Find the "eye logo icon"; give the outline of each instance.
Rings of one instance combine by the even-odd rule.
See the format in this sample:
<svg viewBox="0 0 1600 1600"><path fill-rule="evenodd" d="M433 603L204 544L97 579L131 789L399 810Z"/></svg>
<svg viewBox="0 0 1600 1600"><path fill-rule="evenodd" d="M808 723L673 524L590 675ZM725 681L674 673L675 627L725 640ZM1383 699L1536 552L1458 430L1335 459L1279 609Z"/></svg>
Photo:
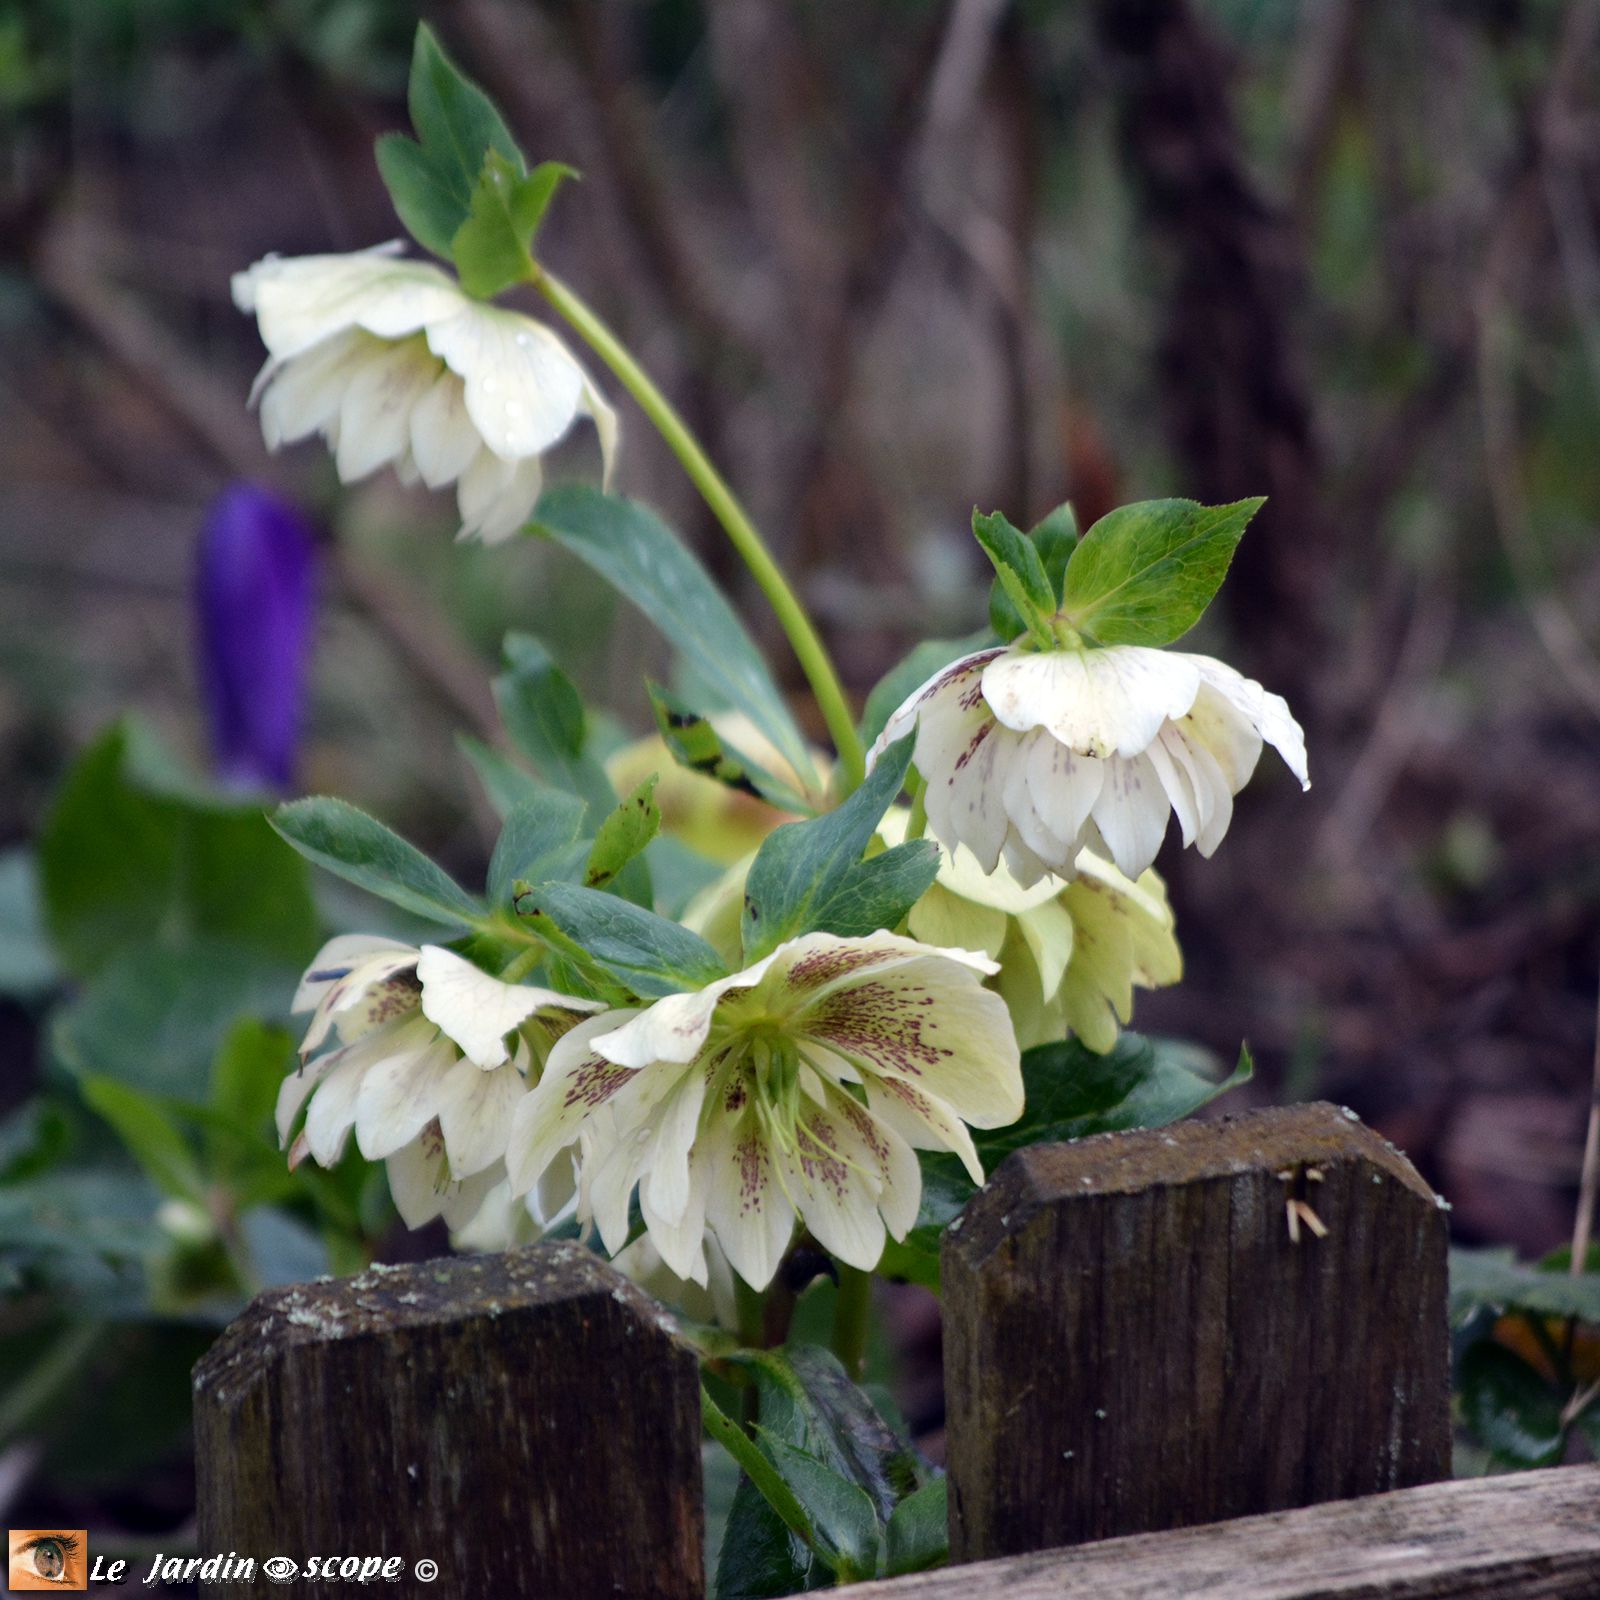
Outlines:
<svg viewBox="0 0 1600 1600"><path fill-rule="evenodd" d="M8 1588L18 1593L87 1591L89 1566L86 1530L24 1529L8 1531Z"/></svg>
<svg viewBox="0 0 1600 1600"><path fill-rule="evenodd" d="M298 1570L298 1565L293 1559L285 1556L272 1556L263 1561L263 1572L274 1583L284 1584L293 1580Z"/></svg>

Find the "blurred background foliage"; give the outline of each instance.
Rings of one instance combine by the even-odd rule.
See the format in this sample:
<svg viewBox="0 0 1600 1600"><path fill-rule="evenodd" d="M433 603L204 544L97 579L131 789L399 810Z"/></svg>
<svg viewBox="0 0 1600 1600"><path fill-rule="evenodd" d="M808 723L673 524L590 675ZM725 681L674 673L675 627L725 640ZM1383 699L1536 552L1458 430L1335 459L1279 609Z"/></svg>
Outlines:
<svg viewBox="0 0 1600 1600"><path fill-rule="evenodd" d="M183 1448L187 1365L255 1286L439 1242L406 1240L363 1171L283 1173L270 1127L293 978L325 931L394 921L303 870L245 799L210 783L195 654L194 546L208 506L228 483L253 479L305 506L320 533L319 609L299 785L362 803L475 883L495 826L455 740L502 741L487 687L507 628L532 628L620 733L649 726L639 678L661 655L580 566L549 545L454 548L452 506L383 478L340 492L320 448L268 459L243 401L261 351L228 297L228 274L268 251L351 250L398 234L370 157L374 135L402 124L406 56L419 14L501 101L527 152L580 168L542 235L544 252L614 323L699 429L795 574L860 698L918 638L978 628L989 584L966 528L974 501L1026 524L1069 495L1084 521L1136 497L1271 498L1197 639L1289 696L1309 731L1316 788L1303 800L1268 762L1217 862L1165 856L1189 970L1182 988L1140 999L1139 1025L1258 1056L1255 1098L1345 1100L1408 1151L1453 1204L1458 1238L1541 1255L1569 1235L1588 1095L1600 916L1600 63L1595 6L1540 0L912 0L456 0L0 0L0 1296L0 1507L23 1491L64 1526L106 1525L174 1548L193 1503ZM1496 1330L1480 1304L1527 1305L1525 1333L1471 1358L1467 1418L1500 1461L1548 1459L1568 1442L1560 1408L1594 1363L1569 1319L1594 1311L1520 1282L1458 1306L1468 1348ZM794 665L661 445L627 414L620 489L655 503L741 597L791 689ZM940 1423L932 1313L907 1301L905 1405L925 1437ZM590 474L594 441L578 437L557 467Z"/></svg>

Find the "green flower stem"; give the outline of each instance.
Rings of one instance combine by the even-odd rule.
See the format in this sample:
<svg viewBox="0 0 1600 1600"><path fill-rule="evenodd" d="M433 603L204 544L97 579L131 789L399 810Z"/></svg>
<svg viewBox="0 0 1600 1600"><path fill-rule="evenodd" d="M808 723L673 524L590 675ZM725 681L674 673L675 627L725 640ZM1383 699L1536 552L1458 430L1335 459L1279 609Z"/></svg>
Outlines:
<svg viewBox="0 0 1600 1600"><path fill-rule="evenodd" d="M674 407L606 325L577 295L537 264L531 282L609 367L667 442L753 575L781 623L809 683L840 759L840 798L858 787L865 773L864 752L836 670L811 621L746 512Z"/></svg>
<svg viewBox="0 0 1600 1600"><path fill-rule="evenodd" d="M858 1268L839 1263L839 1280L832 1335L832 1350L852 1381L859 1382L863 1376L871 1308L871 1274Z"/></svg>

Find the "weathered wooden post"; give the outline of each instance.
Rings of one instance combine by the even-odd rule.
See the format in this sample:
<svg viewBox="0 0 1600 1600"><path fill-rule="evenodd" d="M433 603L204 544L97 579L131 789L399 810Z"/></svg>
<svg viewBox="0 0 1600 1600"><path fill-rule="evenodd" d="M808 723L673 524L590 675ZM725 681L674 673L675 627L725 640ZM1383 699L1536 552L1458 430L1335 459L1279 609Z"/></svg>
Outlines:
<svg viewBox="0 0 1600 1600"><path fill-rule="evenodd" d="M199 1550L255 1558L252 1578L203 1590L221 1596L274 1596L284 1591L263 1565L271 1556L293 1561L304 1579L311 1557L384 1557L398 1573L398 1588L382 1582L383 1594L565 1600L619 1596L696 1600L703 1594L700 1416L696 1359L675 1342L658 1306L581 1246L557 1243L497 1255L440 1260L268 1292L253 1302L195 1368Z"/></svg>
<svg viewBox="0 0 1600 1600"><path fill-rule="evenodd" d="M1446 1222L1438 1201L1404 1158L1346 1111L1315 1105L1021 1151L1008 1158L947 1235L943 1255L952 1560L967 1561L1358 1496L1447 1477L1450 1464Z"/></svg>

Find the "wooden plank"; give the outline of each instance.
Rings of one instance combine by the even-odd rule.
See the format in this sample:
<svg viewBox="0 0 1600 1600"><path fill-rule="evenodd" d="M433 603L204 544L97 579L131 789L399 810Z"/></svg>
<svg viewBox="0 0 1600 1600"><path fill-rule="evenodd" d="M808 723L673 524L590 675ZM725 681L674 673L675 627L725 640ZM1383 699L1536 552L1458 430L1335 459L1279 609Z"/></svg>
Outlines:
<svg viewBox="0 0 1600 1600"><path fill-rule="evenodd" d="M1600 1595L1600 1467L1589 1466L1431 1485L1379 1496L957 1567L853 1588L854 1600L1172 1600L1496 1600L1593 1600Z"/></svg>
<svg viewBox="0 0 1600 1600"><path fill-rule="evenodd" d="M1399 1488L1448 1476L1450 1455L1446 1223L1435 1197L1404 1158L1346 1111L1320 1104L1019 1151L1010 1157L947 1233L943 1254L952 1559L970 1560L1240 1516Z"/></svg>
<svg viewBox="0 0 1600 1600"><path fill-rule="evenodd" d="M281 1595L260 1564L274 1554L304 1564L313 1553L403 1557L398 1584L376 1584L386 1596L630 1596L696 1600L703 1594L700 1422L697 1360L674 1341L661 1309L586 1249L559 1242L499 1255L440 1260L268 1292L254 1300L195 1368L199 1550L255 1558L253 1580L202 1588L220 1597ZM438 1563L433 1583L415 1575L418 1560Z"/></svg>

